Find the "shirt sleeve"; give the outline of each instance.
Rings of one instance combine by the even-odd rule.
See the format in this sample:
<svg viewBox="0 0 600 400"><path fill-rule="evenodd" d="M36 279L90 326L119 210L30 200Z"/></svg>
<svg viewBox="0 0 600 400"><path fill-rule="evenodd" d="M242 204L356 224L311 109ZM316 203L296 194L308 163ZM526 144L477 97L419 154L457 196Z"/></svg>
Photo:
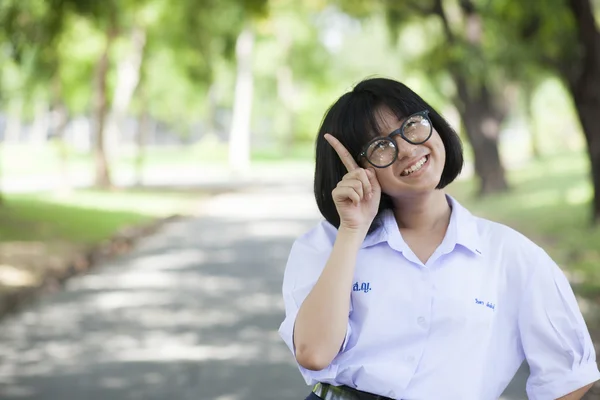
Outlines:
<svg viewBox="0 0 600 400"><path fill-rule="evenodd" d="M322 223L320 227L299 239L293 244L284 273L283 290L283 296L285 307L285 318L279 329L279 334L295 357L295 347L293 341L294 325L299 308L316 283L331 253L333 239L327 236ZM302 375L308 385L313 385L318 382L327 383L334 383L338 368L337 356L328 367L320 371L308 370L297 364ZM348 323L346 334L339 353L345 351L351 332L350 321ZM350 303L350 314L353 307Z"/></svg>
<svg viewBox="0 0 600 400"><path fill-rule="evenodd" d="M563 396L600 379L593 343L571 287L565 275L549 256L543 250L538 248L533 272L530 277L523 295L519 315L519 330L524 353L531 371L527 384L528 398L534 400L558 399Z"/></svg>

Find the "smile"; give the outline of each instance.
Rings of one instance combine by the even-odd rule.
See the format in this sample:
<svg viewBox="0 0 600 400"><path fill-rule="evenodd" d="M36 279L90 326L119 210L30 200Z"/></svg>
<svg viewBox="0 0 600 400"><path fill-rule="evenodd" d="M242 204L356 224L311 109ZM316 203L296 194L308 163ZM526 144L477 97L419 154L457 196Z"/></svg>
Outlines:
<svg viewBox="0 0 600 400"><path fill-rule="evenodd" d="M401 176L408 176L418 171L427 163L429 159L429 155L426 155L417 161L416 163L409 167L404 170L401 174Z"/></svg>

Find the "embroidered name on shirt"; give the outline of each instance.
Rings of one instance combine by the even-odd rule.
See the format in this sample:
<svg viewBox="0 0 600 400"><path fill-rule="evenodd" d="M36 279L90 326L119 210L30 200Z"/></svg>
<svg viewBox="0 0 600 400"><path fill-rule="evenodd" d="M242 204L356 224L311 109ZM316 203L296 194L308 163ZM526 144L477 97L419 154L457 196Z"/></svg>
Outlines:
<svg viewBox="0 0 600 400"><path fill-rule="evenodd" d="M489 308L493 310L495 310L495 304L488 302L487 303L482 300L475 298L475 300L476 304L484 306Z"/></svg>
<svg viewBox="0 0 600 400"><path fill-rule="evenodd" d="M362 291L365 293L366 293L371 290L370 283L368 282L364 282L360 284L360 287L358 282L355 282L353 286L353 291Z"/></svg>

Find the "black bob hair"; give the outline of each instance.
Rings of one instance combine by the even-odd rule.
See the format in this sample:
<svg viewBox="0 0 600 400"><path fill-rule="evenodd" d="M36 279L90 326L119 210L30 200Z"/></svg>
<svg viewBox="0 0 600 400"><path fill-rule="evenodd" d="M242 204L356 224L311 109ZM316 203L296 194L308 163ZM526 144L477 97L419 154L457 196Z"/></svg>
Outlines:
<svg viewBox="0 0 600 400"><path fill-rule="evenodd" d="M436 189L442 189L453 181L461 172L463 165L463 155L462 144L457 134L447 121L418 95L405 85L394 80L383 78L374 78L364 80L356 85L353 90L341 96L328 110L321 125L316 141L316 158L314 182L314 193L319 210L325 219L338 229L340 221L332 196L332 191L343 177L348 172L335 151L324 138L325 133L332 134L341 142L356 160L363 147L372 137L386 135L390 132L379 132L377 114L381 112L382 107L386 107L401 120L416 112L428 110L431 122L441 138L446 152L446 161L441 177ZM381 222L381 215L383 211L394 208L391 199L388 195L382 193L379 210L369 230L370 234Z"/></svg>

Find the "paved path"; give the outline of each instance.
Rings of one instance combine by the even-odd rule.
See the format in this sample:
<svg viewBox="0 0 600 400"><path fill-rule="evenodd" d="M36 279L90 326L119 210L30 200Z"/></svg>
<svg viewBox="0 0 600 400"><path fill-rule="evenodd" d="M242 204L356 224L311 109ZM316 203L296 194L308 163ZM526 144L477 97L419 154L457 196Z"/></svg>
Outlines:
<svg viewBox="0 0 600 400"><path fill-rule="evenodd" d="M308 391L287 350L278 337L277 328L283 317L283 305L280 293L283 270L290 246L295 237L312 226L317 217L309 186L304 185L277 194L264 192L221 195L206 204L204 217L189 221L172 223L155 236L143 240L133 253L95 269L88 275L71 279L65 291L47 296L37 305L0 323L0 399L75 400L175 399L180 400L302 400ZM510 400L524 399L522 382L504 398Z"/></svg>

